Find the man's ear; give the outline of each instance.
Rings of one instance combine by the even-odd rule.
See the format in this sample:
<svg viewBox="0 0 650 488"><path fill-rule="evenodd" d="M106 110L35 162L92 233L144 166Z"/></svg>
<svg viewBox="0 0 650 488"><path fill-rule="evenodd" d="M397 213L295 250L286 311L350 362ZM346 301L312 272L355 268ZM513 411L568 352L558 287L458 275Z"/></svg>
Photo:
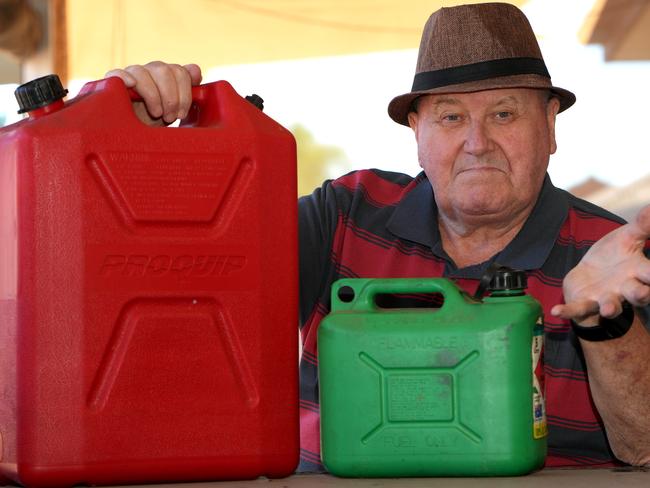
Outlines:
<svg viewBox="0 0 650 488"><path fill-rule="evenodd" d="M553 154L557 151L557 146L555 134L555 125L556 117L559 111L560 105L560 100L554 97L547 102L546 111L547 123L549 134L549 154Z"/></svg>
<svg viewBox="0 0 650 488"><path fill-rule="evenodd" d="M416 112L412 111L408 113L408 122L411 129L413 130L416 140L417 142L418 136L418 113Z"/></svg>

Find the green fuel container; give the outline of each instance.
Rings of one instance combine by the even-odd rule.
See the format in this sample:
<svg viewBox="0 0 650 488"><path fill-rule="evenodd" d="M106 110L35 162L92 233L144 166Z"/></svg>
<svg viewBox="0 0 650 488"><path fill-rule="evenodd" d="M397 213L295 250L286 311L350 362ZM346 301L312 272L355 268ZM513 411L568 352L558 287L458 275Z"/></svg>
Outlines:
<svg viewBox="0 0 650 488"><path fill-rule="evenodd" d="M324 466L334 475L348 477L505 476L524 475L542 467L546 456L547 434L541 359L543 344L543 320L541 304L525 293L525 273L502 267L490 283L491 295L478 299L469 296L449 280L441 278L413 279L342 279L333 284L331 312L320 325L318 335L321 418L321 453ZM440 308L382 308L382 297L407 297L415 294L442 297Z"/></svg>

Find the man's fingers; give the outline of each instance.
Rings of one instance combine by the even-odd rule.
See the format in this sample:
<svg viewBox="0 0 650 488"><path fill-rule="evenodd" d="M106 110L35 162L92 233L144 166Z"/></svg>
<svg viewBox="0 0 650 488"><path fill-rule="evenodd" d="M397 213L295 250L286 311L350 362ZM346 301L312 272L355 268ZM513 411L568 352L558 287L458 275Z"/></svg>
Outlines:
<svg viewBox="0 0 650 488"><path fill-rule="evenodd" d="M174 121L178 118L180 97L179 96L179 89L176 71L183 69L178 65L172 65L157 61L147 63L144 67L150 74L155 83L159 93L163 119L166 123L170 123Z"/></svg>
<svg viewBox="0 0 650 488"><path fill-rule="evenodd" d="M123 69L115 69L106 73L106 77L115 76L120 77L128 88L132 88L137 92L144 102L144 106L140 103L134 103L134 109L139 119L150 125L164 122L171 123L177 119L186 117L192 102L191 86L201 84L202 76L200 67L195 64L184 65L170 64L159 61L153 61L143 66L139 65L133 65Z"/></svg>
<svg viewBox="0 0 650 488"><path fill-rule="evenodd" d="M598 303L598 311L601 316L608 318L612 318L617 316L622 313L622 306L621 299L617 296L613 294L609 293L604 295L599 298Z"/></svg>
<svg viewBox="0 0 650 488"><path fill-rule="evenodd" d="M182 119L186 117L192 102L192 82L190 74L185 67L178 66L177 69L174 69L174 73L176 80L178 95L178 105L177 118Z"/></svg>
<svg viewBox="0 0 650 488"><path fill-rule="evenodd" d="M647 285L635 279L629 279L624 282L621 287L621 291L624 298L634 306L642 307L650 303L650 286Z"/></svg>
<svg viewBox="0 0 650 488"><path fill-rule="evenodd" d="M151 117L155 119L159 118L163 115L163 111L160 92L150 73L145 67L138 65L128 66L125 70L137 81L134 88L138 94L142 97L147 111Z"/></svg>
<svg viewBox="0 0 650 488"><path fill-rule="evenodd" d="M622 311L622 301L626 300L635 306L642 306L650 303L650 262L641 251L650 235L650 204L641 210L634 221L612 232L594 244L581 261L564 279L563 290L567 305L553 307L552 314L565 319L572 319L579 322L584 318L591 322L599 315L606 318L617 317Z"/></svg>
<svg viewBox="0 0 650 488"><path fill-rule="evenodd" d="M576 301L571 301L568 303L554 306L551 310L551 315L561 318L580 322L595 315L599 315L606 318L614 318L622 313L622 301L625 300L635 306L644 306L650 304L650 286L634 278L631 278L622 283L620 290L621 294L619 295L612 293L603 294L596 300L589 299Z"/></svg>
<svg viewBox="0 0 650 488"><path fill-rule="evenodd" d="M191 87L199 85L202 80L202 75L200 67L195 64L185 64L176 73L179 84L179 96L180 100L178 118L182 119L186 117L192 104L192 96Z"/></svg>
<svg viewBox="0 0 650 488"><path fill-rule="evenodd" d="M552 316L558 317L565 318L564 313L565 305L557 305L553 306L550 312Z"/></svg>
<svg viewBox="0 0 650 488"><path fill-rule="evenodd" d="M136 85L136 80L131 74L126 71L122 69L115 69L107 72L104 76L104 78L114 77L118 77L122 79L126 87L131 88Z"/></svg>
<svg viewBox="0 0 650 488"><path fill-rule="evenodd" d="M599 303L594 300L584 300L580 301L576 301L561 305L555 305L551 310L551 314L554 316L569 320L580 321L599 312Z"/></svg>
<svg viewBox="0 0 650 488"><path fill-rule="evenodd" d="M191 86L195 86L200 84L202 80L202 75L200 67L196 64L187 64L182 67L189 73L191 81Z"/></svg>

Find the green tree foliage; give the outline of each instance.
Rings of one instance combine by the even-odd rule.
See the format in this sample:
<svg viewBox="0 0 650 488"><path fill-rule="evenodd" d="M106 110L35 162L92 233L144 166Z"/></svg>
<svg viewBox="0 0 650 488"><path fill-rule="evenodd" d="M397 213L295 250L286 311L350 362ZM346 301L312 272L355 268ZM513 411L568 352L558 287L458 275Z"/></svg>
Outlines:
<svg viewBox="0 0 650 488"><path fill-rule="evenodd" d="M309 194L327 179L341 174L349 170L350 164L343 150L339 147L320 144L309 130L300 124L296 124L290 128L296 140L297 146L298 176L298 195L304 195Z"/></svg>

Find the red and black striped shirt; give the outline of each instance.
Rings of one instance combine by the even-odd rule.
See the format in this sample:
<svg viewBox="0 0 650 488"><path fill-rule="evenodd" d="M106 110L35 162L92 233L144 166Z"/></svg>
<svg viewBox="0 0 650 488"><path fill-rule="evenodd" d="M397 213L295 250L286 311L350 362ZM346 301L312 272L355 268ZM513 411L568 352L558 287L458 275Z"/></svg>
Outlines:
<svg viewBox="0 0 650 488"><path fill-rule="evenodd" d="M549 429L547 466L612 465L617 463L610 450L603 425L590 395L585 359L569 322L552 317L549 312L552 306L563 302L562 279L579 261L594 242L623 223L619 217L553 186L547 175L535 207L522 229L508 246L487 262L461 269L457 268L442 248L437 222L437 210L432 188L423 172L417 177L375 170L356 171L326 183L312 194L299 200L300 250L301 333L303 348L300 366L301 471L323 471L320 461L317 332L321 319L329 312L331 283L340 278L357 277L449 277L472 294L479 280L492 261L528 272L528 292L542 303L545 315L545 370L547 415Z"/></svg>

